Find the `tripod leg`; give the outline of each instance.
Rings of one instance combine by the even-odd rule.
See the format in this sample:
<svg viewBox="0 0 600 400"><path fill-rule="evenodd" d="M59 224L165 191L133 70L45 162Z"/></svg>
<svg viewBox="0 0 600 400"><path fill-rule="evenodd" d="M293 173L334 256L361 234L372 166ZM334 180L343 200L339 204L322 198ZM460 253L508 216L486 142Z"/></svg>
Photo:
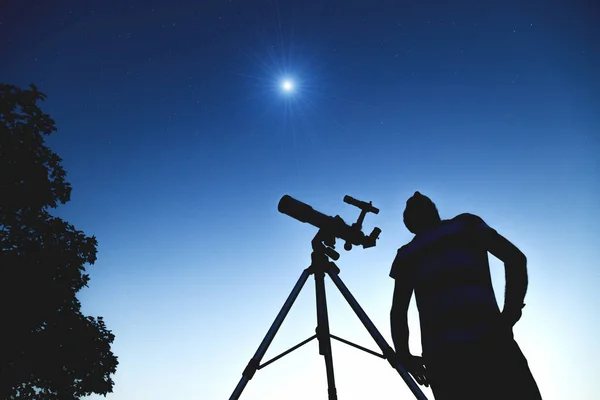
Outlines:
<svg viewBox="0 0 600 400"><path fill-rule="evenodd" d="M388 360L394 369L395 368L417 399L422 400L427 400L427 398L409 374L400 363L395 362L395 352L388 344L367 315L333 268L329 267L327 271L329 275L335 284L356 314Z"/></svg>
<svg viewBox="0 0 600 400"><path fill-rule="evenodd" d="M311 273L307 267L303 272L291 292L257 350L252 358L243 372L242 377L230 398L230 400L237 400L241 394L250 379L251 379L258 368L263 357L293 304Z"/></svg>
<svg viewBox="0 0 600 400"><path fill-rule="evenodd" d="M317 327L317 336L319 344L319 354L323 355L325 359L328 388L328 396L329 400L337 400L337 395L335 383L332 354L330 332L329 327L327 307L325 287L324 278L326 274L322 271L317 271L314 276L315 280L317 315L318 326Z"/></svg>

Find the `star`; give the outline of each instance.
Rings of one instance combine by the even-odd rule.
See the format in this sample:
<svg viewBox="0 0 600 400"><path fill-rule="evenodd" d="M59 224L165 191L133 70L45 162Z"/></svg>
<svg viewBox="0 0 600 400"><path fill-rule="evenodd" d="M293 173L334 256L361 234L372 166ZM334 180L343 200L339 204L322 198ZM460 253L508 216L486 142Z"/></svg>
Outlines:
<svg viewBox="0 0 600 400"><path fill-rule="evenodd" d="M283 91L289 93L293 91L294 89L294 82L289 79L284 79L281 83L281 87Z"/></svg>

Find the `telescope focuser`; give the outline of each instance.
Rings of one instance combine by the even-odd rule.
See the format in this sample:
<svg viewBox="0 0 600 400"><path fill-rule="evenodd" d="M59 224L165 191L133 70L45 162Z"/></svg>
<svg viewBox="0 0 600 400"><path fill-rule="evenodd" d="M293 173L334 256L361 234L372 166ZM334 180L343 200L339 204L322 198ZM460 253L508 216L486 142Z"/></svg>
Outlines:
<svg viewBox="0 0 600 400"><path fill-rule="evenodd" d="M344 198L344 202L354 206L362 210L356 222L352 224L352 228L358 231L362 231L362 224L367 213L370 212L377 214L379 213L379 209L373 206L371 202L367 202L355 199L347 194ZM363 248L375 247L376 241L382 230L377 227L375 227L369 236L365 236L365 241L363 244ZM346 241L344 245L344 249L348 251L352 250L352 242Z"/></svg>

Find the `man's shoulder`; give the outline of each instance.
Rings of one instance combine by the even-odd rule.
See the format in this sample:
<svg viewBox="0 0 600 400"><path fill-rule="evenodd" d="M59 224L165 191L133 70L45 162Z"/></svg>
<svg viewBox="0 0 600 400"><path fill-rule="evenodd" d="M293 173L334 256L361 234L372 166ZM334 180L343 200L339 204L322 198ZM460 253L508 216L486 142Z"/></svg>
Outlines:
<svg viewBox="0 0 600 400"><path fill-rule="evenodd" d="M409 257L410 254L414 252L414 248L415 240L417 238L413 238L411 241L400 247L397 251L397 257L400 258L405 258Z"/></svg>
<svg viewBox="0 0 600 400"><path fill-rule="evenodd" d="M402 246L398 250L390 272L390 276L395 279L399 273L405 272L410 266L410 261L411 257L414 253L411 244L414 240Z"/></svg>
<svg viewBox="0 0 600 400"><path fill-rule="evenodd" d="M470 213L463 213L456 216L449 221L453 221L467 223L473 223L475 224L483 222L483 220L480 216Z"/></svg>
<svg viewBox="0 0 600 400"><path fill-rule="evenodd" d="M494 232L495 230L489 225L488 225L484 219L477 215L469 213L464 213L458 215L451 220L456 222L458 226L460 226L459 230L470 232L477 232L481 233L486 232Z"/></svg>

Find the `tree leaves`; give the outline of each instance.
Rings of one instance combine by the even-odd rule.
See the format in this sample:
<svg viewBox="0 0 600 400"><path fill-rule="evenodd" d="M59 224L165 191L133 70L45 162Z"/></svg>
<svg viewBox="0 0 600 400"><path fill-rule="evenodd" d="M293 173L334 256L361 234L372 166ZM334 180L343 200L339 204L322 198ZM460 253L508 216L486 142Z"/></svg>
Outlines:
<svg viewBox="0 0 600 400"><path fill-rule="evenodd" d="M11 85L0 84L0 308L3 324L3 340L0 344L0 398L13 399L76 399L93 393L106 394L113 390L111 375L115 373L118 362L110 349L115 336L106 328L102 318L85 317L80 310L81 305L75 294L90 282L85 266L96 261L97 241L94 236L89 237L62 219L53 216L47 211L70 200L71 186L66 180L66 173L61 164L61 158L45 145L44 136L56 131L55 122L36 105L47 97L33 85L26 91Z"/></svg>
<svg viewBox="0 0 600 400"><path fill-rule="evenodd" d="M32 85L30 90L21 90L11 85L1 84L0 89L0 194L0 215L18 210L53 208L70 201L71 186L65 179L67 174L59 163L63 160L45 145L43 135L49 135L56 130L54 120L37 106L36 102L45 99L45 95Z"/></svg>

